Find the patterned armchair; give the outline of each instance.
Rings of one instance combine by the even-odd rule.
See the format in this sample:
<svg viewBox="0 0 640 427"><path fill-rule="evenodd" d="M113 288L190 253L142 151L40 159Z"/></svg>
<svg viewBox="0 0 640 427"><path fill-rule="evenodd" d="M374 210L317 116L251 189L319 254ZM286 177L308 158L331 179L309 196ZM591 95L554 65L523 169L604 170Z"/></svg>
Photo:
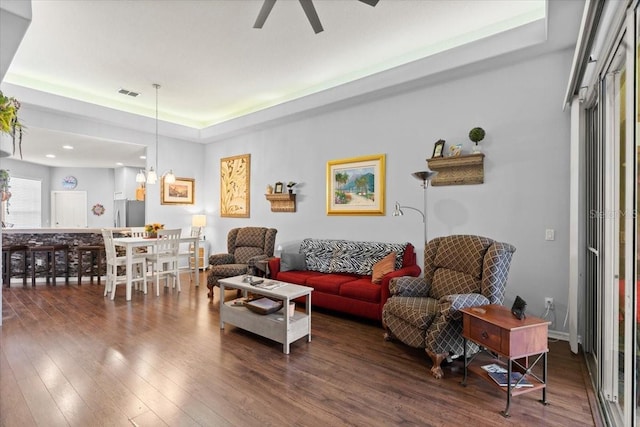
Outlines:
<svg viewBox="0 0 640 427"><path fill-rule="evenodd" d="M503 304L505 289L512 256L516 248L509 244L497 242L485 237L466 235L455 235L432 239L426 246L424 252L424 278L414 277L400 277L391 280L390 287L391 296L384 305L382 314L386 340L398 339L405 344L417 348L423 348L433 361L432 374L438 379L444 375L440 365L449 356L463 354L462 322L461 308L489 304ZM475 344L468 342L468 355L478 351Z"/></svg>
<svg viewBox="0 0 640 427"><path fill-rule="evenodd" d="M218 280L228 277L251 273L256 261L272 257L274 252L275 239L277 230L272 228L256 227L245 227L243 228L235 228L230 230L227 237L227 245L228 253L213 254L209 258L209 271L207 281L207 286L210 290L208 296L213 298L213 287L218 285Z"/></svg>

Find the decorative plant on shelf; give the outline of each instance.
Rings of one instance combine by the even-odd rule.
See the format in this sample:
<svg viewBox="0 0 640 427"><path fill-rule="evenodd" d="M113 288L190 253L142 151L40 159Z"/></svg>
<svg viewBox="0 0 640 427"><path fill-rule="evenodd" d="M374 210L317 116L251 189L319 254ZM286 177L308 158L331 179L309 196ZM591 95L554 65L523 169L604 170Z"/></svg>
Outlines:
<svg viewBox="0 0 640 427"><path fill-rule="evenodd" d="M480 127L475 127L469 131L469 138L474 144L473 152L479 152L480 150L478 146L478 142L479 142L484 139L484 138L486 134L484 130Z"/></svg>
<svg viewBox="0 0 640 427"><path fill-rule="evenodd" d="M158 230L164 229L164 224L156 223L152 223L150 224L146 224L145 226L145 230L147 233L149 237L156 237L157 235Z"/></svg>
<svg viewBox="0 0 640 427"><path fill-rule="evenodd" d="M6 206L7 213L9 213L9 200L11 197L11 192L9 191L10 185L9 186L10 180L10 175L8 170L4 169L0 169L0 200L3 202L7 201Z"/></svg>
<svg viewBox="0 0 640 427"><path fill-rule="evenodd" d="M20 157L22 160L22 147L21 147L23 131L23 127L18 118L18 112L20 108L20 104L14 97L6 97L0 90L0 133L5 133L11 136L13 144L13 153L15 156L16 146L16 140L17 138Z"/></svg>
<svg viewBox="0 0 640 427"><path fill-rule="evenodd" d="M288 191L290 194L293 193L293 188L296 184L295 182L291 181L290 180L287 184Z"/></svg>

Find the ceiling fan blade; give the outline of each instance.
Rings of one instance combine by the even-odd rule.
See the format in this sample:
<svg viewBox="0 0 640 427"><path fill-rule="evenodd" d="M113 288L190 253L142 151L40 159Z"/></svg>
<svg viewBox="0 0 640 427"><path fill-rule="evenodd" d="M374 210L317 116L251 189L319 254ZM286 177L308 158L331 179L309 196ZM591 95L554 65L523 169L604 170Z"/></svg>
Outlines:
<svg viewBox="0 0 640 427"><path fill-rule="evenodd" d="M277 0L264 0L262 7L256 20L253 28L262 28L275 3Z"/></svg>
<svg viewBox="0 0 640 427"><path fill-rule="evenodd" d="M300 3L313 29L316 34L323 31L323 28L321 24L312 1L313 0L299 0Z"/></svg>
<svg viewBox="0 0 640 427"><path fill-rule="evenodd" d="M364 3L373 7L375 7L379 1L380 0L358 0L363 3Z"/></svg>

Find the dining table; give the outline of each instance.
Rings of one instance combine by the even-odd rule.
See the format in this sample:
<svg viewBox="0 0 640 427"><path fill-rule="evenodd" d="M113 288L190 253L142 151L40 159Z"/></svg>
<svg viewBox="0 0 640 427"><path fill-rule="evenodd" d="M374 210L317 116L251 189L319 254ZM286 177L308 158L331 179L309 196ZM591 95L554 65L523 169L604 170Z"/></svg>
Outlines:
<svg viewBox="0 0 640 427"><path fill-rule="evenodd" d="M126 300L131 301L133 272L133 258L135 248L139 248L144 247L153 249L158 242L158 238L142 237L115 237L113 240L115 246L125 248L126 252ZM195 236L180 236L180 244L185 243L194 244L194 254L199 254L199 237ZM199 273L199 256L194 256L194 270L196 271L195 278L195 286L199 287L200 277Z"/></svg>

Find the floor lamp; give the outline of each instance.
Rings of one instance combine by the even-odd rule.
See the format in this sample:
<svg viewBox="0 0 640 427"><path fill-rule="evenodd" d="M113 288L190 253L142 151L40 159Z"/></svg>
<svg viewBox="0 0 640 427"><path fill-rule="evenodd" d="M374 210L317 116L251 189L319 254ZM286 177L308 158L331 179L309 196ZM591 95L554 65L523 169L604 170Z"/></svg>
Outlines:
<svg viewBox="0 0 640 427"><path fill-rule="evenodd" d="M422 181L423 195L423 210L418 209L410 206L402 206L396 200L394 210L391 216L400 216L404 215L403 209L408 209L413 210L421 214L423 221L423 229L424 241L426 245L427 239L427 191L428 183L433 177L437 172L427 171L412 172L412 176Z"/></svg>

